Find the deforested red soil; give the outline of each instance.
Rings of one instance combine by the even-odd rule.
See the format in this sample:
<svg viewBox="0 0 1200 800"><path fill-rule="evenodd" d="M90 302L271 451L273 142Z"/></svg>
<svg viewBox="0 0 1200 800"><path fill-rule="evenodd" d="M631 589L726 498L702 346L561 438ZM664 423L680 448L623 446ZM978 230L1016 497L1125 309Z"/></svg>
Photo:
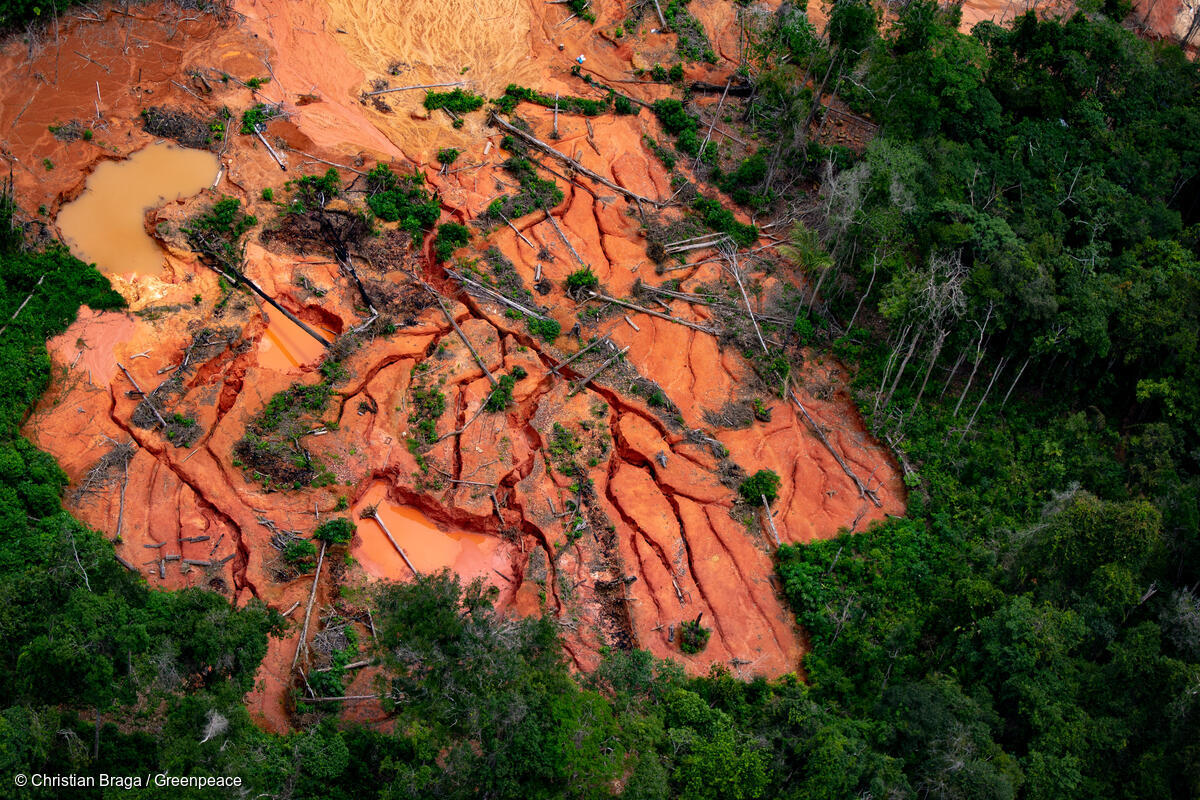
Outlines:
<svg viewBox="0 0 1200 800"><path fill-rule="evenodd" d="M226 106L237 116L256 102L280 103L287 116L270 122L265 136L287 160L284 173L256 137L235 134L212 145L222 169L214 189L147 211L144 227L164 251L158 274L109 274L130 305L126 313L83 311L73 326L49 344L55 377L23 432L56 457L71 480L67 507L114 541L117 553L156 587L209 587L242 604L257 598L288 614L289 632L270 646L251 709L272 730L288 728L293 659L314 579L283 564L278 544L338 515L354 519L358 534L317 585L310 638L321 626L319 609L335 607L368 634L370 622L340 589L447 567L496 586L501 607L558 619L569 656L581 670L595 666L604 647L642 647L702 674L718 662L745 676L799 672L804 640L774 581L771 534L760 510L737 499L738 470L771 469L782 478L773 521L782 543L802 543L856 530L905 509L904 485L888 451L868 435L850 397L846 370L828 357L805 353L797 394L830 445L717 332L729 321L714 307L665 296L638 299L639 286L676 278L680 294L715 292L729 280L712 250L695 250L683 266L661 275L647 252L648 236L679 217L677 210L645 207L590 179L556 180L565 195L561 205L476 234L465 257L502 257L542 304L565 332L551 345L534 336L500 304L464 293L432 259L428 241L405 251L385 232L356 263L397 329L388 335L363 336L305 446L334 477L321 488L268 485L234 451L272 397L295 384L316 385L325 347L248 293L232 292L192 252L179 226L222 194L233 196L269 225L288 179L340 165L346 184L379 162L422 173L441 198L443 221L471 222L515 182L501 167L500 132L478 111L455 129L448 115L424 110L421 90L363 97L375 88L457 82L493 98L510 82L564 95L603 96L570 72L580 54L584 73L648 102L668 94L670 87L634 80L632 70L665 59L675 47L671 35L608 36L624 8L603 7L595 27L573 19L565 5L516 0L382 4L351 0L238 0L226 16L185 19L174 6L142 4L129 14L93 9L65 17L31 41L11 40L0 53L0 150L13 169L19 201L53 234L59 209L79 195L99 161L121 159L159 140L142 126L141 111L152 106L180 110L207 124ZM246 275L330 341L365 321L362 298L329 252L294 247L253 233L246 249ZM556 148L626 191L664 204L676 191L643 136L663 137L651 112L630 115L558 116ZM739 53L733 2L696 6L719 63L689 67L689 78L723 82ZM582 262L592 266L605 295L652 307L675 320L622 308L596 314L575 339L567 334L587 306L564 294L563 282ZM414 381L437 386L447 399L434 444L419 456L409 449ZM479 413L493 386L470 350L496 375L525 370L505 411ZM705 651L689 656L679 651L678 625L700 615L714 633ZM551 141L552 110L524 104L518 112L540 139ZM782 284L761 271L755 310L768 316ZM175 420L171 436L153 420L133 381ZM613 343L553 372L594 335ZM463 150L453 169L442 171L434 155L447 146ZM626 355L584 387L578 382L623 347ZM87 139L50 132L73 121L93 132ZM446 297L444 314L415 281L433 284ZM272 78L255 92L244 83L253 77ZM370 706L352 712L368 721L380 715ZM870 487L864 496L846 470Z"/></svg>

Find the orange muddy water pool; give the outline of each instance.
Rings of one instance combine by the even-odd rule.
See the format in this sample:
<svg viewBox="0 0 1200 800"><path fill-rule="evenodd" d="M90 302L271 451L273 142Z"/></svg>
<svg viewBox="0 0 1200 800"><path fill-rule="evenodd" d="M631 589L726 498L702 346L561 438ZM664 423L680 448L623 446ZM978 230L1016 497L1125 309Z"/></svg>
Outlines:
<svg viewBox="0 0 1200 800"><path fill-rule="evenodd" d="M190 196L211 185L218 169L217 159L213 153L154 143L123 160L102 162L88 178L84 192L59 212L57 223L64 240L76 256L108 273L157 274L162 267L163 250L144 230L145 211L170 201Z"/></svg>
<svg viewBox="0 0 1200 800"><path fill-rule="evenodd" d="M508 568L508 559L499 556L501 540L496 537L482 534L442 529L417 509L388 500L385 496L386 486L380 483L366 493L354 514L358 534L351 553L362 565L367 574L378 579L407 580L413 575L389 537L399 546L415 568L424 575L449 566L465 583L482 576L486 582L499 583L492 567ZM359 519L360 510L374 504L386 530L374 519Z"/></svg>
<svg viewBox="0 0 1200 800"><path fill-rule="evenodd" d="M317 360L325 353L325 348L312 337L285 316L269 305L263 304L269 321L267 329L259 345L259 362L261 366L278 371L285 371L298 368Z"/></svg>

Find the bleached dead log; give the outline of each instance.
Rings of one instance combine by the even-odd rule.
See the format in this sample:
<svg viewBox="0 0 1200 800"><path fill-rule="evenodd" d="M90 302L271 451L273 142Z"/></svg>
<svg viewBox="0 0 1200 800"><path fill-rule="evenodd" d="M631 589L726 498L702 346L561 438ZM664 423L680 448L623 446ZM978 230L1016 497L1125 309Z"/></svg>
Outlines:
<svg viewBox="0 0 1200 800"><path fill-rule="evenodd" d="M498 381L488 368L471 343L447 309L444 304L439 294L426 284L426 287L433 295L444 315L462 340L493 386L497 385Z"/></svg>
<svg viewBox="0 0 1200 800"><path fill-rule="evenodd" d="M773 514L768 500L764 495L760 495L762 502L765 514L776 548L781 547L781 541L773 520Z"/></svg>
<svg viewBox="0 0 1200 800"><path fill-rule="evenodd" d="M418 85L414 85L377 90L365 93L365 96L370 97L391 93L411 90L453 87L460 87L464 85L463 82L453 82L449 83L445 83Z"/></svg>
<svg viewBox="0 0 1200 800"><path fill-rule="evenodd" d="M770 353L763 337L741 277L735 249L731 247L723 250L723 254L728 260L728 267L736 282L742 295L748 313L758 339L765 353Z"/></svg>
<svg viewBox="0 0 1200 800"><path fill-rule="evenodd" d="M304 617L302 629L294 655L292 666L293 671L296 667L302 650L307 650L307 636L312 608L316 596L320 575L327 546L327 542L323 541L319 553L318 560Z"/></svg>
<svg viewBox="0 0 1200 800"><path fill-rule="evenodd" d="M420 573L411 562L403 549L393 537L383 520L376 511L370 518L374 520L379 526L389 541L400 555L415 577L420 577Z"/></svg>
<svg viewBox="0 0 1200 800"><path fill-rule="evenodd" d="M681 319L650 309L640 306L599 293L591 292L591 299L597 299L672 322L712 335L718 335L718 330L689 321Z"/></svg>
<svg viewBox="0 0 1200 800"><path fill-rule="evenodd" d="M833 456L843 470L854 483L860 495L869 499L877 508L882 507L882 503L879 499L877 493L866 485L853 471L834 447L800 401L793 388L789 387L789 393L792 400L803 416L812 430L824 446Z"/></svg>
<svg viewBox="0 0 1200 800"><path fill-rule="evenodd" d="M143 399L146 404L151 410L164 429L167 427L167 423L154 405L149 396L143 391L129 372L119 361L117 364L138 393Z"/></svg>
<svg viewBox="0 0 1200 800"><path fill-rule="evenodd" d="M497 212L501 218L527 246L536 251L537 248L502 212Z"/></svg>
<svg viewBox="0 0 1200 800"><path fill-rule="evenodd" d="M273 159L277 163L281 170L286 171L287 167L285 162L282 158L268 142L261 132L256 128L254 132L259 141L264 145Z"/></svg>
<svg viewBox="0 0 1200 800"><path fill-rule="evenodd" d="M488 298L507 306L528 316L543 320L550 319L546 315L531 309L482 284L451 269L445 270L448 275L461 283L469 294L480 297Z"/></svg>
<svg viewBox="0 0 1200 800"><path fill-rule="evenodd" d="M552 225L562 240L581 266L588 267L573 246L569 241L564 232L548 209L546 211L546 218Z"/></svg>
<svg viewBox="0 0 1200 800"><path fill-rule="evenodd" d="M732 75L727 81L724 91L722 93L719 103L694 162L693 169L698 169L705 149L710 140L716 121L720 114L731 84L732 84Z"/></svg>

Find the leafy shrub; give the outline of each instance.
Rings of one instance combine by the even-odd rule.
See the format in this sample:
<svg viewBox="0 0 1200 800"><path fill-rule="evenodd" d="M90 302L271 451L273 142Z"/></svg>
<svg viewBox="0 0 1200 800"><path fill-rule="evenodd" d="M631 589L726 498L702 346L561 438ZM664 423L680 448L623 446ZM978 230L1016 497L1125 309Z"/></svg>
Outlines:
<svg viewBox="0 0 1200 800"><path fill-rule="evenodd" d="M241 119L240 132L245 135L251 135L263 128L272 119L280 115L279 111L275 108L262 103L257 104L243 112Z"/></svg>
<svg viewBox="0 0 1200 800"><path fill-rule="evenodd" d="M765 180L767 172L767 163L763 154L760 152L743 160L733 172L723 175L718 172L714 177L719 187L731 197L736 203L759 210L766 206L770 201L770 197L757 191Z"/></svg>
<svg viewBox="0 0 1200 800"><path fill-rule="evenodd" d="M584 267L571 273L567 278L565 282L565 287L568 294L575 295L582 290L591 290L599 287L599 279L593 272L590 267Z"/></svg>
<svg viewBox="0 0 1200 800"><path fill-rule="evenodd" d="M314 539L325 542L330 545L338 545L350 542L356 531L354 524L348 519L339 517L325 522L318 526L312 535ZM340 498L342 502L346 498Z"/></svg>
<svg viewBox="0 0 1200 800"><path fill-rule="evenodd" d="M470 230L465 226L459 223L449 222L439 226L437 235L434 242L435 257L440 261L446 261L450 257L454 250L468 243L471 237Z"/></svg>
<svg viewBox="0 0 1200 800"><path fill-rule="evenodd" d="M427 93L424 102L424 107L429 110L445 109L459 114L472 112L481 108L485 101L483 97L455 87L451 92L441 92L431 91Z"/></svg>
<svg viewBox="0 0 1200 800"><path fill-rule="evenodd" d="M302 213L306 211L323 208L332 199L341 193L341 176L335 168L330 167L323 175L308 175L288 182L286 186L294 193L287 209L288 213Z"/></svg>
<svg viewBox="0 0 1200 800"><path fill-rule="evenodd" d="M431 228L440 216L440 203L436 195L432 196L424 189L424 176L420 173L397 176L387 165L379 164L367 173L367 204L373 214L380 219L390 222L398 222L400 227L416 239L422 232Z"/></svg>
<svg viewBox="0 0 1200 800"><path fill-rule="evenodd" d="M725 208L718 202L709 198L699 197L693 203L693 209L697 211L706 225L713 230L726 233L737 244L744 247L754 242L758 235L758 230L755 225L738 222L732 212Z"/></svg>
<svg viewBox="0 0 1200 800"><path fill-rule="evenodd" d="M461 151L455 148L444 148L439 150L436 157L438 162L447 166L454 163L458 158Z"/></svg>
<svg viewBox="0 0 1200 800"><path fill-rule="evenodd" d="M513 375L503 375L498 380L497 384L487 398L485 405L485 410L494 413L503 411L510 405L513 399L513 390L516 379Z"/></svg>
<svg viewBox="0 0 1200 800"><path fill-rule="evenodd" d="M743 480L739 488L740 495L752 504L761 503L764 496L771 503L777 499L781 481L779 476L770 469L762 469Z"/></svg>
<svg viewBox="0 0 1200 800"><path fill-rule="evenodd" d="M612 97L614 110L618 115L633 115L638 113L639 109L637 104L627 96L614 93Z"/></svg>
<svg viewBox="0 0 1200 800"><path fill-rule="evenodd" d="M608 111L609 99L597 100L566 95L554 96L540 93L533 89L512 84L506 87L504 95L492 102L495 106L505 113L511 113L520 102L528 102L549 108L557 107L560 112L581 114L587 116L597 116Z"/></svg>
<svg viewBox="0 0 1200 800"><path fill-rule="evenodd" d="M527 317L527 328L531 334L549 343L554 341L561 333L561 325L555 320L551 318L542 319L534 317Z"/></svg>
<svg viewBox="0 0 1200 800"><path fill-rule="evenodd" d="M711 636L711 630L701 624L701 614L694 620L686 620L681 622L679 630L679 642L681 651L687 654L698 654L705 649Z"/></svg>
<svg viewBox="0 0 1200 800"><path fill-rule="evenodd" d="M283 560L300 571L305 572L315 568L317 553L316 547L311 541L303 539L292 539L284 548L282 554Z"/></svg>

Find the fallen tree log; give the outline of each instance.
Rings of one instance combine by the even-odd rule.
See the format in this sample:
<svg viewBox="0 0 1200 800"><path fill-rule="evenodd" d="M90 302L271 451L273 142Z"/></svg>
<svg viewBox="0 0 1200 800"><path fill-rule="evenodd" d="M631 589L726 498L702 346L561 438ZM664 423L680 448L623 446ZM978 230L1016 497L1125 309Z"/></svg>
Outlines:
<svg viewBox="0 0 1200 800"><path fill-rule="evenodd" d="M572 355L560 363L550 370L550 374L555 374L561 369L595 347L610 340L607 335L589 344Z"/></svg>
<svg viewBox="0 0 1200 800"><path fill-rule="evenodd" d="M630 349L628 345L602 363L597 369L577 383L576 387L570 394L575 395L584 388L603 371Z"/></svg>
<svg viewBox="0 0 1200 800"><path fill-rule="evenodd" d="M715 336L720 332L715 329L686 320L674 317L670 315L640 306L599 293L591 292L591 299L597 299L643 313L688 327L695 330Z"/></svg>
<svg viewBox="0 0 1200 800"><path fill-rule="evenodd" d="M500 118L496 113L492 111L491 116L492 123L509 133L532 145L542 151L557 158L570 166L581 174L633 200L648 203L660 209L664 204L626 189L585 167L577 161L551 146Z"/></svg>
<svg viewBox="0 0 1200 800"><path fill-rule="evenodd" d="M754 91L754 86L750 84L731 84L727 87L719 84L715 84L702 81L694 81L690 86L690 90L694 93L713 94L724 93L727 88L730 95L743 97L751 95Z"/></svg>

